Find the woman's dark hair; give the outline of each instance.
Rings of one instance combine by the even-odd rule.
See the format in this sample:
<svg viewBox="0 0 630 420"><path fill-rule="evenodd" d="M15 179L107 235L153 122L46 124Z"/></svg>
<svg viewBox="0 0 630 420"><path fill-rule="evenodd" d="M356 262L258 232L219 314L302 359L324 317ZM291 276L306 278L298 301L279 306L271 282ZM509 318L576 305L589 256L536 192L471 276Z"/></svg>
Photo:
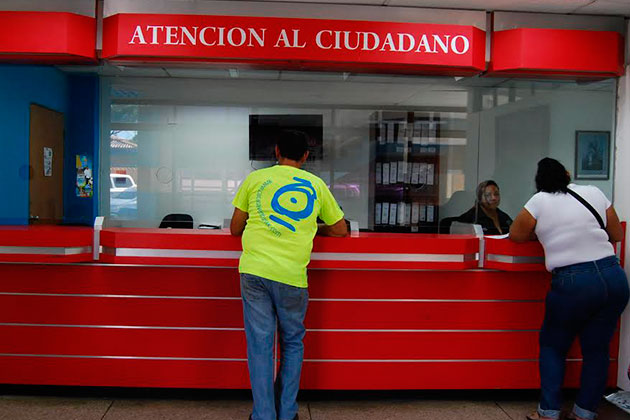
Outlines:
<svg viewBox="0 0 630 420"><path fill-rule="evenodd" d="M536 188L537 192L541 192L555 193L560 192L565 193L570 182L570 177L564 166L557 160L548 157L541 159L538 163L538 167L535 179Z"/></svg>
<svg viewBox="0 0 630 420"><path fill-rule="evenodd" d="M487 186L494 186L499 190L500 190L498 184L493 180L487 180L482 182L478 185L476 192L476 204L480 204L482 201L483 195Z"/></svg>
<svg viewBox="0 0 630 420"><path fill-rule="evenodd" d="M281 156L288 159L298 161L302 158L308 149L308 137L304 132L296 130L282 130L279 135L277 141L277 145Z"/></svg>

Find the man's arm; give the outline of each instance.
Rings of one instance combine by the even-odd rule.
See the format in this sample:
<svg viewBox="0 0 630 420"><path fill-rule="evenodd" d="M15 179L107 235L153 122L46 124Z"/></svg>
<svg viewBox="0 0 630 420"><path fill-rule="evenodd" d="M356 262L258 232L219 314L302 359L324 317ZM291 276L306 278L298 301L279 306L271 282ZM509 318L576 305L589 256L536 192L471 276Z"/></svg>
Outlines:
<svg viewBox="0 0 630 420"><path fill-rule="evenodd" d="M348 235L348 231L346 222L344 218L331 225L322 224L318 226L318 230L317 234L320 235L325 236L340 237L344 237Z"/></svg>
<svg viewBox="0 0 630 420"><path fill-rule="evenodd" d="M236 236L241 236L245 228L246 224L249 214L235 207L232 217L230 225L230 231L231 235Z"/></svg>

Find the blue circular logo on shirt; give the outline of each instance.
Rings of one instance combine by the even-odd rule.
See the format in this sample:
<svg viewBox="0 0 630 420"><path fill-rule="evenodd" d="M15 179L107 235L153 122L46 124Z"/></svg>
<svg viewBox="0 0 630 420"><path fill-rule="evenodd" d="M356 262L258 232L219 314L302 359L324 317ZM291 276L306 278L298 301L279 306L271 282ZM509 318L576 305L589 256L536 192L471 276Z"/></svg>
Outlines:
<svg viewBox="0 0 630 420"><path fill-rule="evenodd" d="M296 183L286 185L278 189L273 196L271 203L271 207L277 214L285 216L295 221L299 221L308 217L313 213L315 200L317 199L316 192L310 181L297 177L293 177ZM306 201L305 208L298 210L288 209L280 204L280 199L284 194L297 192L305 195ZM296 231L295 227L289 222L274 215L268 217L273 221L289 229L294 232ZM292 197L288 200L294 204L298 203L297 197Z"/></svg>

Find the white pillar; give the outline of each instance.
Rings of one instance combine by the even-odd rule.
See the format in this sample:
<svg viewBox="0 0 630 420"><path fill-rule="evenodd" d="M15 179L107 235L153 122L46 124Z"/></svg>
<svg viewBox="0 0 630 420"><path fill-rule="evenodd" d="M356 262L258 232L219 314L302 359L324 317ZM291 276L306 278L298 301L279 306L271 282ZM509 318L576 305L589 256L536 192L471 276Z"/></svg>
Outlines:
<svg viewBox="0 0 630 420"><path fill-rule="evenodd" d="M616 121L615 152L614 157L615 161L614 188L614 206L619 216L620 220L625 221L630 225L630 108L630 66L626 66L625 75L619 78L618 83ZM619 387L625 390L630 390L630 383L627 372L630 361L630 309L626 308L621 321L618 373L617 380ZM625 272L630 278L630 236L627 229L625 250L626 260Z"/></svg>

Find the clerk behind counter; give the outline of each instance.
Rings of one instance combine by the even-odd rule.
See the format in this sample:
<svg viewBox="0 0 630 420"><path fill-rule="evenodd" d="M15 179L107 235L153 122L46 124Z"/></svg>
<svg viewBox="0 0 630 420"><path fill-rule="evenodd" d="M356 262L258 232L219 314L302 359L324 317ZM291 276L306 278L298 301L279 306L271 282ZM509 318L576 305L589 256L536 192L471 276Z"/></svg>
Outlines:
<svg viewBox="0 0 630 420"><path fill-rule="evenodd" d="M476 191L476 200L474 206L462 215L458 217L457 221L464 223L472 223L482 225L484 235L496 235L507 234L512 221L509 215L499 209L500 199L500 191L497 183L492 180L486 180L479 184Z"/></svg>

